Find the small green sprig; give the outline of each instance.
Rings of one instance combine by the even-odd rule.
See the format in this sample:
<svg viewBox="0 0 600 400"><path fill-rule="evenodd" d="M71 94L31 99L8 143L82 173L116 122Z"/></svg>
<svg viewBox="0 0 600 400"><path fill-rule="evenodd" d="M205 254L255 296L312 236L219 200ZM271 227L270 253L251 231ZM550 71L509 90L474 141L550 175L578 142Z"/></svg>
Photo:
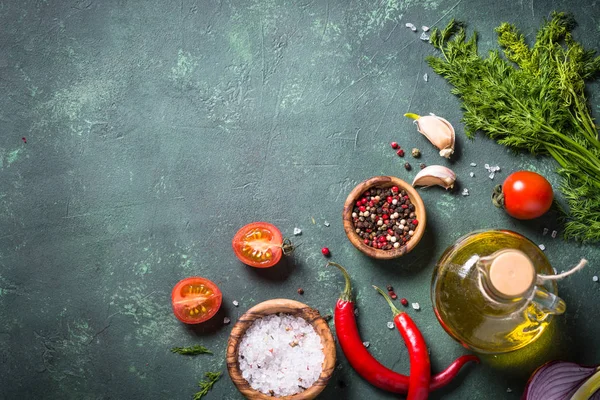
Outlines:
<svg viewBox="0 0 600 400"><path fill-rule="evenodd" d="M195 346L183 347L173 347L170 351L177 354L186 355L190 355L209 354L213 354L210 350L203 346L199 345L193 345Z"/></svg>
<svg viewBox="0 0 600 400"><path fill-rule="evenodd" d="M600 242L600 144L597 127L594 122L585 93L585 83L600 77L600 59L593 50L586 50L571 35L576 23L570 14L554 12L551 19L545 22L537 33L535 43L529 47L524 36L513 24L503 23L496 30L505 58L496 49L483 58L478 53L476 33L467 40L464 24L453 20L442 30L433 30L430 41L442 56L427 56L427 61L436 73L442 76L453 86L452 93L460 97L464 111L465 132L470 138L479 130L499 143L510 148L553 157L559 165L557 172L562 178L560 189L569 206L564 211L566 237L585 242Z"/></svg>
<svg viewBox="0 0 600 400"><path fill-rule="evenodd" d="M199 381L198 384L201 390L194 394L193 400L199 400L209 392L212 388L215 383L221 378L222 372L209 372L205 374L206 380Z"/></svg>

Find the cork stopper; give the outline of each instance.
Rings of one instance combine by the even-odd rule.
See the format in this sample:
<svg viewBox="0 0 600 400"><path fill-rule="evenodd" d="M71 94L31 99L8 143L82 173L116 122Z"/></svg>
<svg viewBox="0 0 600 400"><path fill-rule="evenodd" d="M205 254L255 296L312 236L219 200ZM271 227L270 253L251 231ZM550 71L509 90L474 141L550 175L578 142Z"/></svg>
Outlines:
<svg viewBox="0 0 600 400"><path fill-rule="evenodd" d="M491 264L489 271L489 277L491 285L500 295L512 298L521 296L527 292L533 285L535 281L536 273L535 269L530 259L521 251L512 249L503 251L496 255Z"/></svg>

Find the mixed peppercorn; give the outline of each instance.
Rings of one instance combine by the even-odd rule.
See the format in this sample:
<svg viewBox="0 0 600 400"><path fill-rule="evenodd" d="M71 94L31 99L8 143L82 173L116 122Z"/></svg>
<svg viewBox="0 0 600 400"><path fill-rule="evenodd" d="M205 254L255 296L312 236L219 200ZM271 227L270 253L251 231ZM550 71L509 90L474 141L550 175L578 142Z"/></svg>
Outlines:
<svg viewBox="0 0 600 400"><path fill-rule="evenodd" d="M378 249L387 250L398 248L410 240L419 222L416 217L415 208L405 190L400 190L396 185L389 188L375 187L364 192L358 199L355 204L352 215L355 232L362 238L365 245Z"/></svg>

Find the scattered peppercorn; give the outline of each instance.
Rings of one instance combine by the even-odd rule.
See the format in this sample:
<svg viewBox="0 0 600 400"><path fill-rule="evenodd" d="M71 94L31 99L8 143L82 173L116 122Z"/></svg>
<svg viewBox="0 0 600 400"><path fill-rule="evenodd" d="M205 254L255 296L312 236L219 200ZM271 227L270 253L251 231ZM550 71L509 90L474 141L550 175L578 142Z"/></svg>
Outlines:
<svg viewBox="0 0 600 400"><path fill-rule="evenodd" d="M411 152L412 156L415 158L419 158L421 156L421 152L420 151L418 148L413 148Z"/></svg>
<svg viewBox="0 0 600 400"><path fill-rule="evenodd" d="M420 169L422 169L426 168L426 164L422 163L420 163Z"/></svg>
<svg viewBox="0 0 600 400"><path fill-rule="evenodd" d="M393 287L391 285L387 285L386 288L388 291L393 291Z"/></svg>
<svg viewBox="0 0 600 400"><path fill-rule="evenodd" d="M390 144L393 149L398 149L399 147L398 143L396 142L391 142L391 144Z"/></svg>
<svg viewBox="0 0 600 400"><path fill-rule="evenodd" d="M301 288L300 287L297 291L297 292L299 295L303 295L304 294L304 290Z"/></svg>
<svg viewBox="0 0 600 400"><path fill-rule="evenodd" d="M321 250L322 254L326 257L329 257L331 254L330 250L326 247L323 247Z"/></svg>
<svg viewBox="0 0 600 400"><path fill-rule="evenodd" d="M404 165L405 169L408 171L410 171L412 169L412 165L411 167L410 163L406 162Z"/></svg>
<svg viewBox="0 0 600 400"><path fill-rule="evenodd" d="M22 141L25 143L27 143L27 139L24 137L22 137Z"/></svg>
<svg viewBox="0 0 600 400"><path fill-rule="evenodd" d="M407 299L406 298L402 298L400 301L403 306L406 307L410 304L409 303Z"/></svg>
<svg viewBox="0 0 600 400"><path fill-rule="evenodd" d="M403 157L404 157L405 153L403 149L399 149L396 153L398 156Z"/></svg>

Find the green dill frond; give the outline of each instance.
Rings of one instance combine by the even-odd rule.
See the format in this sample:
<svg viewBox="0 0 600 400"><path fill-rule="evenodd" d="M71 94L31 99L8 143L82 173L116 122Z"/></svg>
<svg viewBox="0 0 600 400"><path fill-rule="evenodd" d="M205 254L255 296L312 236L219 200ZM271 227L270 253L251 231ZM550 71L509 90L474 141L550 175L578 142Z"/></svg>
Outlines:
<svg viewBox="0 0 600 400"><path fill-rule="evenodd" d="M592 50L587 50L573 38L571 32L577 26L571 14L554 12L551 19L544 22L537 34L533 46L528 46L524 37L513 24L504 23L497 28L499 45L503 48L506 59L502 58L498 51L492 51L484 58L478 54L476 32L467 40L464 24L452 20L444 30L435 29L431 34L433 44L441 53L441 57L429 56L426 60L433 70L453 86L452 93L461 98L464 114L465 132L471 139L479 130L501 144L516 150L552 156L560 166L559 174L563 177L561 191L568 204L564 236L583 241L600 241L600 145L597 128L592 118L585 92L585 82L600 76L600 57Z"/></svg>
<svg viewBox="0 0 600 400"><path fill-rule="evenodd" d="M199 400L209 392L217 381L221 378L222 372L209 372L205 374L206 380L199 381L198 384L201 390L194 394L193 400Z"/></svg>
<svg viewBox="0 0 600 400"><path fill-rule="evenodd" d="M203 346L199 345L193 345L195 346L183 347L172 347L171 352L183 355L190 355L209 354L213 354L210 350Z"/></svg>

